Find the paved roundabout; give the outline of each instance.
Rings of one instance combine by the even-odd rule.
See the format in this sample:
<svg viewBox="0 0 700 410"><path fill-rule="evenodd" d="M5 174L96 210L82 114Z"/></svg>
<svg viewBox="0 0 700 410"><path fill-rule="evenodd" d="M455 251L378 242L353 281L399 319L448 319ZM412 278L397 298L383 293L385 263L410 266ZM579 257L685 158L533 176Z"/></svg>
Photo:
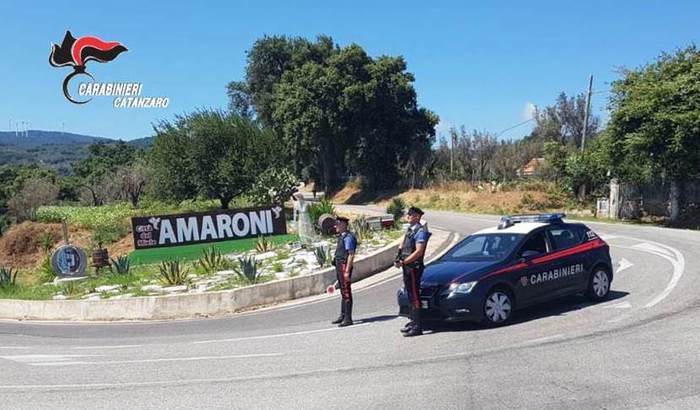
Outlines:
<svg viewBox="0 0 700 410"><path fill-rule="evenodd" d="M341 329L329 324L338 311L338 298L315 298L274 308L222 318L178 321L93 324L0 321L0 407L23 408L197 408L329 408L516 408L699 408L700 402L700 270L696 262L700 257L700 232L623 225L590 223L591 227L610 244L616 274L609 300L591 305L584 297L571 297L518 312L512 325L490 330L470 325L439 326L423 336L409 339L402 337L398 330L406 320L397 317L395 295L401 281L397 271L354 292L357 325ZM426 218L431 226L464 234L495 224L496 217L430 211Z"/></svg>

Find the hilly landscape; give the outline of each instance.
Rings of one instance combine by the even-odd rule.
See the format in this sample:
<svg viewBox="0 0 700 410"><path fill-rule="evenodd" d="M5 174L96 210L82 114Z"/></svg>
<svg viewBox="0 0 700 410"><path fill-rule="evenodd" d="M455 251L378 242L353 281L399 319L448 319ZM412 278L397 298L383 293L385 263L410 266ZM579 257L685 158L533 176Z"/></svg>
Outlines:
<svg viewBox="0 0 700 410"><path fill-rule="evenodd" d="M0 132L0 165L21 164L29 164L34 163L55 169L61 174L69 174L71 162L84 158L87 154L86 148L91 144L100 143L113 143L119 140L57 131L30 130L23 135L12 132ZM152 141L150 137L128 141L127 143L141 147L149 146Z"/></svg>

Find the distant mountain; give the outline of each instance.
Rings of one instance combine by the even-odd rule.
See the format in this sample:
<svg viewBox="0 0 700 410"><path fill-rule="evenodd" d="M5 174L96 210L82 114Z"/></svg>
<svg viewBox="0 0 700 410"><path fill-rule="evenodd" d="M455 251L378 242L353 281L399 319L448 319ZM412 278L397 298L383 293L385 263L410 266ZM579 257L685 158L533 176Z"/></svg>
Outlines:
<svg viewBox="0 0 700 410"><path fill-rule="evenodd" d="M70 164L74 161L84 158L87 154L86 148L90 145L96 143L113 143L118 141L114 139L53 131L29 130L26 136L21 136L13 132L0 132L0 165L13 164L30 164L34 163L53 168L62 174L70 173ZM152 144L152 137L147 137L126 142L141 148L146 148Z"/></svg>

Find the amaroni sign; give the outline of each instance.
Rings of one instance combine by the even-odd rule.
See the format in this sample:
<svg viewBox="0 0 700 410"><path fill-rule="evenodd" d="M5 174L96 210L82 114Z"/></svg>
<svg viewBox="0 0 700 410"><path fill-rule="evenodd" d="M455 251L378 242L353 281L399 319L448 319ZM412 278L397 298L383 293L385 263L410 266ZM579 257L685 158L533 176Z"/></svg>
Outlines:
<svg viewBox="0 0 700 410"><path fill-rule="evenodd" d="M272 207L243 209L235 210L221 210L213 212L171 215L139 217L132 218L132 226L135 249L165 247L239 239L254 237L261 235L277 235L286 234L286 221L282 206L277 206Z"/></svg>

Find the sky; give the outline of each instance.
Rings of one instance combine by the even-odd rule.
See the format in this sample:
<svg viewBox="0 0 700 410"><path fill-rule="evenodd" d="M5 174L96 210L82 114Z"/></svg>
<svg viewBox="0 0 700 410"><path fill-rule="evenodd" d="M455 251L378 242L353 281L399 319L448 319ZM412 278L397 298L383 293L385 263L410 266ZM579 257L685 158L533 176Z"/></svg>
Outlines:
<svg viewBox="0 0 700 410"><path fill-rule="evenodd" d="M330 35L341 47L356 42L372 56L401 55L407 60L408 70L414 74L419 104L439 114L438 134L443 136L452 125L498 133L502 139L520 138L531 130L532 122L501 132L530 118L534 107L551 105L560 91L572 95L586 91L589 75L594 75L593 113L606 120L609 83L618 78L620 67L636 68L655 59L660 53L681 48L700 40L700 1L512 1L359 1L339 2L317 1L201 1L35 2L4 0L0 5L0 38L5 40L0 47L0 132L27 122L30 129L55 130L127 140L153 135L153 124L199 108L226 108L225 85L230 81L243 79L247 52L255 40L265 35L303 36L312 39L321 34ZM60 43L67 29L76 37L91 36L124 44L129 50L108 63L88 62L88 71L101 82L141 82L144 96L164 96L170 99L169 108L121 109L112 107L112 98L97 97L87 104L75 106L64 98L60 84L72 69L51 67L48 63L51 43Z"/></svg>

